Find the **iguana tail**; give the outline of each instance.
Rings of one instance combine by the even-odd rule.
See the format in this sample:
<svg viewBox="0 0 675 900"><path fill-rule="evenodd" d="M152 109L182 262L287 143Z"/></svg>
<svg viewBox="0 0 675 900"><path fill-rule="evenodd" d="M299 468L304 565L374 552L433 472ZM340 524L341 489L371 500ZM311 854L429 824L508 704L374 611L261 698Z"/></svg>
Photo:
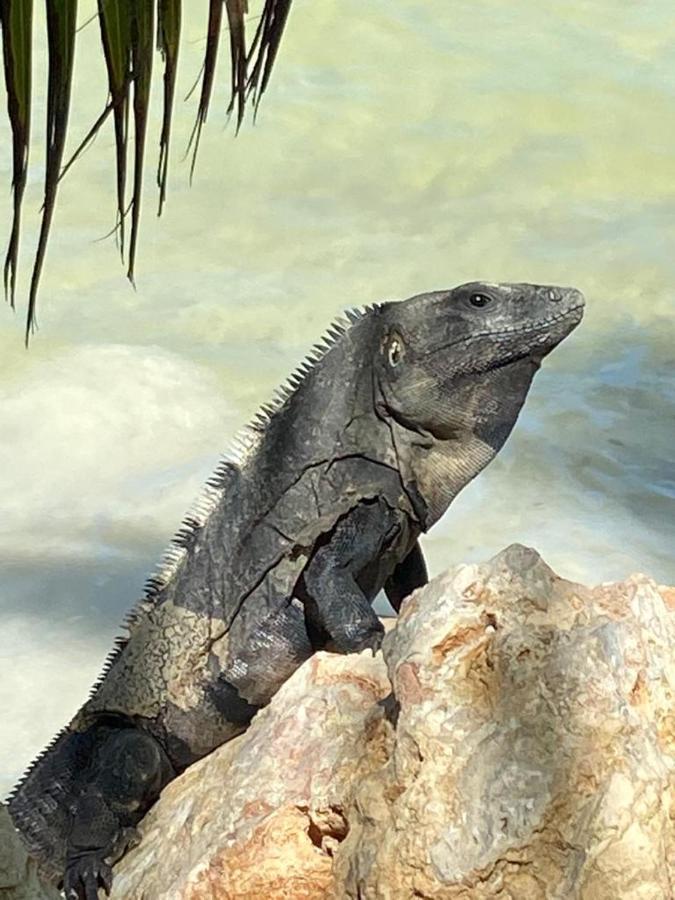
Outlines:
<svg viewBox="0 0 675 900"><path fill-rule="evenodd" d="M41 877L48 882L55 883L62 877L65 865L67 841L72 815L70 807L75 787L78 771L82 771L92 750L93 736L89 731L81 734L65 730L56 736L52 742L32 764L11 795L8 805L9 812L29 851L36 859Z"/></svg>

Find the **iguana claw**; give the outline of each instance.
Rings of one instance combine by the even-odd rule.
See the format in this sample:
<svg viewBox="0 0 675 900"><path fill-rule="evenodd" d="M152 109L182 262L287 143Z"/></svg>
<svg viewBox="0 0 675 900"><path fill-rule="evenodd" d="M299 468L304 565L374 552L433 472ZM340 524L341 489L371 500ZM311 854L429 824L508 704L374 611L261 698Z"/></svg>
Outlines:
<svg viewBox="0 0 675 900"><path fill-rule="evenodd" d="M141 835L138 829L132 826L127 826L120 829L118 836L111 851L106 857L106 861L114 864L126 854L129 850L133 849L139 845L141 841Z"/></svg>
<svg viewBox="0 0 675 900"><path fill-rule="evenodd" d="M369 649L371 652L373 657L380 651L384 635L384 631L375 631L370 633L362 643L358 649L358 652Z"/></svg>
<svg viewBox="0 0 675 900"><path fill-rule="evenodd" d="M112 868L99 853L90 853L68 861L64 878L64 893L67 900L98 900L98 890L101 886L109 896L112 885Z"/></svg>

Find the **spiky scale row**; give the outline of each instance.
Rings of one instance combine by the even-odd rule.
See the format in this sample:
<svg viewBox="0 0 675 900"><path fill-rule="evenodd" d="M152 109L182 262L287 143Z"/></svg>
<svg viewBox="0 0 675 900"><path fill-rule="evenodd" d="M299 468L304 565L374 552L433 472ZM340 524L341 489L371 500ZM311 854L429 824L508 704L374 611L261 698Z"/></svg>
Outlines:
<svg viewBox="0 0 675 900"><path fill-rule="evenodd" d="M476 296L474 284L456 290L419 295L402 304L376 310L347 333L335 332L308 355L293 377L296 394L288 382L239 436L239 457L220 467L221 486L208 485L196 510L175 537L157 581L158 590L176 572L163 595L145 601L143 618L132 631L129 642L120 641L94 697L76 715L62 740L32 775L16 805L16 822L27 816L44 783L60 779L68 792L63 804L38 803L42 824L34 838L46 847L45 865L67 870L66 890L80 890L113 852L114 842L96 838L99 808L89 809L90 789L99 793L121 832L125 821L133 825L166 783L187 765L236 735L302 663L328 640L344 653L376 645L382 630L370 603L384 585L396 610L404 597L427 580L418 538L441 517L456 495L495 456L513 427L540 360L571 328L556 329L540 347L541 313L518 298L488 319L495 340L474 341L486 328L485 313L466 314ZM117 815L122 788L107 777L127 755L140 780L132 795L138 816ZM393 329L400 330L412 349L403 368L392 373ZM498 326L529 319L529 338L504 341ZM206 522L186 561L184 544ZM146 749L158 762L148 775ZM86 846L86 866L78 869ZM457 435L456 421L466 424Z"/></svg>
<svg viewBox="0 0 675 900"><path fill-rule="evenodd" d="M318 363L340 337L372 307L347 311L346 318L337 320L327 331L324 338L304 359L276 391L272 401L262 405L251 423L238 432L232 443L230 451L221 458L197 500L183 520L154 573L147 579L143 597L125 617L124 627L127 632L116 639L112 650L104 662L100 674L91 689L90 697L94 696L108 673L128 644L130 630L155 604L186 556L187 550L198 533L207 523L231 479L238 477L246 467L261 439L262 433L272 419L295 392ZM69 732L63 728L36 759L12 792L12 798L19 791L35 768ZM43 825L35 821L23 823L21 827L29 838L31 834L39 842Z"/></svg>
<svg viewBox="0 0 675 900"><path fill-rule="evenodd" d="M8 797L8 803L15 797L28 778L31 772L44 757L46 757L59 741L66 733L68 729L64 728L59 731L41 752L40 752L31 765L21 777L17 784L13 788Z"/></svg>
<svg viewBox="0 0 675 900"><path fill-rule="evenodd" d="M91 698L95 695L104 679L128 644L130 630L155 604L185 558L187 550L198 533L207 523L232 478L239 477L251 459L268 424L300 386L322 358L353 324L363 316L367 310L349 310L344 318L333 323L324 336L276 391L272 401L262 405L251 423L238 432L233 441L229 452L221 458L194 505L185 517L155 571L147 580L143 597L126 616L124 626L126 633L117 638L90 692ZM39 844L43 839L44 815L52 807L53 799L45 798L40 809L36 810L36 818L21 824L26 836ZM12 798L19 792L32 772L55 747L58 742L67 738L70 730L62 729L32 764L12 793ZM58 792L63 790L57 780L54 789Z"/></svg>
<svg viewBox="0 0 675 900"><path fill-rule="evenodd" d="M290 375L276 390L271 401L263 403L250 422L234 436L229 452L225 453L208 479L204 488L183 520L155 570L146 580L140 612L144 601L153 603L170 582L200 530L207 524L209 517L221 499L224 489L231 479L239 474L253 454L267 425L298 388L323 357L351 326L379 304L374 304L361 308L350 308L330 325L321 339ZM94 686L96 688L119 652L116 648L104 663L104 670ZM126 618L126 627L131 627L139 616L133 608ZM123 636L122 641L126 643L127 638Z"/></svg>

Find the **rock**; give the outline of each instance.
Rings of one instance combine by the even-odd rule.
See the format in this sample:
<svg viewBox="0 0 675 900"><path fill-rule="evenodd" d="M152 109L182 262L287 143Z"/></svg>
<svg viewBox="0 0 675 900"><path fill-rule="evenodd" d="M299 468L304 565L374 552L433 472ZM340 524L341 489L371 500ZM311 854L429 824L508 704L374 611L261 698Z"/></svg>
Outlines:
<svg viewBox="0 0 675 900"><path fill-rule="evenodd" d="M532 550L514 545L483 566L459 566L407 600L396 628L385 638L384 653L399 709L392 755L386 764L359 784L352 804L346 811L349 832L335 860L335 897L386 900L402 898L480 898L611 900L664 900L675 896L675 659L675 594L642 576L591 590L560 579Z"/></svg>
<svg viewBox="0 0 675 900"><path fill-rule="evenodd" d="M318 653L281 688L270 705L256 716L248 731L190 768L184 775L170 784L143 823L143 842L116 867L112 900L132 899L197 900L216 897L231 900L308 900L325 897L332 884L333 855L348 830L343 810L353 785L387 760L391 733L381 702L391 690L382 659L367 652L349 657Z"/></svg>
<svg viewBox="0 0 675 900"><path fill-rule="evenodd" d="M466 900L668 900L675 897L675 590L659 587L643 575L591 589L560 579L532 550L514 545L484 565L459 566L407 599L396 627L386 633L382 656L316 654L286 683L246 733L199 762L168 786L141 826L142 842L116 866L112 900L315 900L397 900L451 898ZM27 865L24 853L2 869L15 886ZM28 892L4 894L0 897L41 899L53 895Z"/></svg>
<svg viewBox="0 0 675 900"><path fill-rule="evenodd" d="M58 900L61 894L53 888L42 884L38 878L36 863L30 859L12 823L6 807L0 803L0 900Z"/></svg>

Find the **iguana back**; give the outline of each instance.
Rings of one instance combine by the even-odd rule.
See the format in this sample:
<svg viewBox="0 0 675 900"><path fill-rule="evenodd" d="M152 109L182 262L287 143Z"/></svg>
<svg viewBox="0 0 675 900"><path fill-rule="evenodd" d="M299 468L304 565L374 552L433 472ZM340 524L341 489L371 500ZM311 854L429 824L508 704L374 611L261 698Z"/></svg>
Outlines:
<svg viewBox="0 0 675 900"><path fill-rule="evenodd" d="M345 652L378 645L382 629L369 604L383 586L396 607L407 592L427 579L417 539L440 517L458 491L493 458L512 428L541 359L580 321L583 299L574 289L476 283L354 312L331 329L324 340L242 434L238 453L222 462L172 544L162 567L151 579L89 700L28 772L10 801L10 813L45 872L56 880L66 868L65 885L75 896L89 900L110 877L110 862L124 852L133 826L176 772L241 731L289 675L318 648L329 647Z"/></svg>

